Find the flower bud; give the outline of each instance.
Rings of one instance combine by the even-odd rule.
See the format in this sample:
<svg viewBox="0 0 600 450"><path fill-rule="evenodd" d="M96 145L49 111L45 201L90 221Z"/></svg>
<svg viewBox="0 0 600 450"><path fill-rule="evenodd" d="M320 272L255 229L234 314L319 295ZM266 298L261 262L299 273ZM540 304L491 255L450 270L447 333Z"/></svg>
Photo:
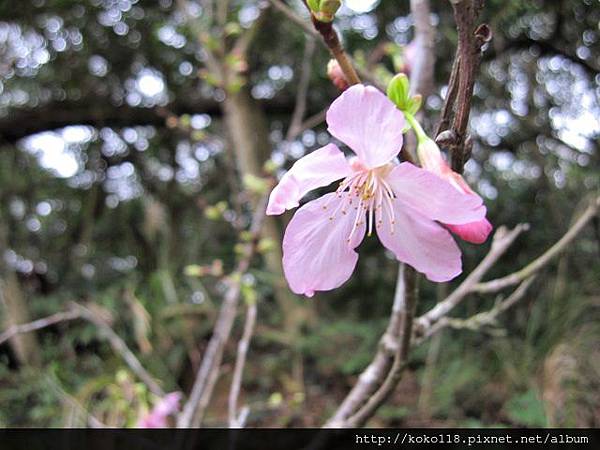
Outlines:
<svg viewBox="0 0 600 450"><path fill-rule="evenodd" d="M343 72L340 67L338 62L334 59L329 61L327 68L327 74L329 78L336 87L341 91L345 91L350 85L346 79Z"/></svg>
<svg viewBox="0 0 600 450"><path fill-rule="evenodd" d="M341 6L341 0L307 0L307 3L315 19L321 22L326 22L324 23L332 22L337 11Z"/></svg>
<svg viewBox="0 0 600 450"><path fill-rule="evenodd" d="M424 137L419 143L417 147L417 153L422 167L427 170L434 173L447 181L455 187L456 189L465 194L474 194L473 190L469 186L461 175L452 170L444 158L436 142L428 137Z"/></svg>
<svg viewBox="0 0 600 450"><path fill-rule="evenodd" d="M446 163L438 146L430 137L425 137L419 141L417 148L417 153L420 163L423 168L442 177L443 167Z"/></svg>
<svg viewBox="0 0 600 450"><path fill-rule="evenodd" d="M387 89L387 96L400 110L413 116L418 112L422 104L422 96L419 94L410 97L410 85L408 77L405 73L396 74L389 83Z"/></svg>
<svg viewBox="0 0 600 450"><path fill-rule="evenodd" d="M435 174L449 183L457 190L466 195L477 195L470 187L461 175L453 171L446 162L437 144L430 137L425 137L419 141L417 148L417 153L421 164L423 168ZM484 218L474 222L463 224L444 224L448 229L465 241L478 244L484 243L493 228L488 219Z"/></svg>
<svg viewBox="0 0 600 450"><path fill-rule="evenodd" d="M326 22L329 21L329 22L333 20L336 12L341 6L341 0L322 0L320 6L320 16L322 17L317 17L318 20Z"/></svg>
<svg viewBox="0 0 600 450"><path fill-rule="evenodd" d="M405 73L399 73L392 78L387 87L387 95L394 104L401 110L406 111L409 100L409 94L410 86L408 78Z"/></svg>

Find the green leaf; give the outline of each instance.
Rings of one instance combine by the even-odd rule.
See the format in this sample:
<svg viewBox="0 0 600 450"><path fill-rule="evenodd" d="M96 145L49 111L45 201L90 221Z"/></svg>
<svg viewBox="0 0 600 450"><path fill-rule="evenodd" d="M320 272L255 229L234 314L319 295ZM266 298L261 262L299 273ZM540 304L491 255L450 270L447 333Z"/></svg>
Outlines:
<svg viewBox="0 0 600 450"><path fill-rule="evenodd" d="M418 112L422 104L422 95L418 94L414 96L408 101L407 110L409 114L414 115Z"/></svg>
<svg viewBox="0 0 600 450"><path fill-rule="evenodd" d="M388 85L387 90L387 95L390 99L399 109L403 111L407 111L409 104L409 91L410 87L408 78L405 73L400 73L393 77Z"/></svg>

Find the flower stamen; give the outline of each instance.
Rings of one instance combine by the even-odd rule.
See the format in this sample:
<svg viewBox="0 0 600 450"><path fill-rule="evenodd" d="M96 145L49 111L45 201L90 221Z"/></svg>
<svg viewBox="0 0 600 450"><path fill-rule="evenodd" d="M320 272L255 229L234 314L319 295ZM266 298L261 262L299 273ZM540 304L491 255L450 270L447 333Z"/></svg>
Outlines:
<svg viewBox="0 0 600 450"><path fill-rule="evenodd" d="M350 243L358 227L366 223L361 218L366 218L367 231L367 235L371 236L374 228L380 227L383 223L383 215L386 214L390 222L392 235L394 230L395 219L393 207L393 201L395 196L391 188L384 178L390 169L386 166L373 169L363 170L353 174L342 181L337 189L336 193L340 199L343 197L343 192L347 192L347 197L339 203L344 205L342 208L342 214L346 215L352 204L355 196L359 204L354 205L355 215L352 227L348 237L348 242Z"/></svg>

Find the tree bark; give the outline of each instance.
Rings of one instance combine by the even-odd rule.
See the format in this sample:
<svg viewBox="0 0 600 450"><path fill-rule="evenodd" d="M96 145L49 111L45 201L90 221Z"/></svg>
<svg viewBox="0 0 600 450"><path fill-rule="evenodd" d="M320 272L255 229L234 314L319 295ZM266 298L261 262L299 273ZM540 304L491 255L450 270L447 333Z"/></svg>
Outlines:
<svg viewBox="0 0 600 450"><path fill-rule="evenodd" d="M3 277L0 280L0 303L4 310L4 327L9 328L12 326L25 323L30 322L30 317L25 298L15 272L11 270L6 270ZM37 340L34 333L29 333L25 334L17 334L10 339L10 344L19 363L23 365L35 366L39 366L41 362L41 357Z"/></svg>
<svg viewBox="0 0 600 450"><path fill-rule="evenodd" d="M258 176L264 175L262 168L265 161L270 157L271 145L269 138L269 131L265 114L259 105L251 96L247 89L242 89L238 92L228 95L223 105L223 113L233 147L232 152L234 156L237 170L241 178L247 174ZM283 317L283 328L289 336L297 336L303 323L310 315L309 304L299 305L296 298L290 291L285 281L282 263L282 232L279 220L271 216L267 216L262 227L261 236L270 240L275 243L272 250L264 254L265 265L275 281L273 285L274 295ZM296 366L302 363L296 359Z"/></svg>

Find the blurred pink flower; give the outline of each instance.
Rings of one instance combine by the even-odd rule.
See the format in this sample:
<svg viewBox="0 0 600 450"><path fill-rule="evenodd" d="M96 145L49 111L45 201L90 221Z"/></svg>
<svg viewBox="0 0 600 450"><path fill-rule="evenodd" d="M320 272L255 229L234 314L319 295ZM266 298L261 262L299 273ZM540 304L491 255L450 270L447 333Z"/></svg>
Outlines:
<svg viewBox="0 0 600 450"><path fill-rule="evenodd" d="M283 261L284 273L292 291L310 297L317 291L331 290L343 284L351 275L359 258L355 250L367 232L370 236L374 228L384 246L393 252L397 259L412 266L433 281L447 281L461 273L461 253L449 232L435 221L461 225L482 219L485 212L480 197L462 195L446 181L431 173L406 162L399 164L395 162L403 141L404 116L386 96L373 87L354 85L347 90L333 102L327 113L328 131L349 146L357 156L348 161L336 145L330 144L303 157L294 164L271 193L266 214L275 215L298 206L301 198L310 191L343 178L336 192L327 194L302 206L290 221L283 240Z"/></svg>
<svg viewBox="0 0 600 450"><path fill-rule="evenodd" d="M169 416L175 413L179 410L179 406L182 396L181 392L174 392L166 395L161 399L158 402L151 411L139 420L137 426L139 428L164 428L168 426L167 420Z"/></svg>
<svg viewBox="0 0 600 450"><path fill-rule="evenodd" d="M423 168L437 175L448 182L459 192L467 196L475 197L482 202L480 197L471 189L462 176L452 170L444 159L438 146L431 138L425 138L418 144L417 151ZM480 244L486 241L493 228L491 224L485 217L485 206L481 206L484 212L484 217L479 220L468 223L460 224L445 223L447 228L464 240L473 243Z"/></svg>

